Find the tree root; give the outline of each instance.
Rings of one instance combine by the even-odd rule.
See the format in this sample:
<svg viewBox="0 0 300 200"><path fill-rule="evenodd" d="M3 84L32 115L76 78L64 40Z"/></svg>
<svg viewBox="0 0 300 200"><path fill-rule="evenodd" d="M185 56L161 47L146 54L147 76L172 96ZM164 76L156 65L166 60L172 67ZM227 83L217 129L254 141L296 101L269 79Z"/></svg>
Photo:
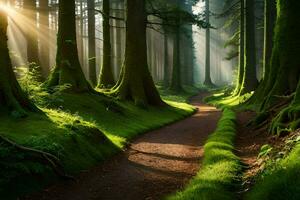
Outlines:
<svg viewBox="0 0 300 200"><path fill-rule="evenodd" d="M25 152L27 152L35 155L43 162L50 166L57 176L58 176L64 179L71 180L75 180L74 177L71 176L66 174L64 169L59 159L55 156L51 154L40 150L34 149L20 145L12 141L0 134L0 141L1 141L15 148L20 151Z"/></svg>

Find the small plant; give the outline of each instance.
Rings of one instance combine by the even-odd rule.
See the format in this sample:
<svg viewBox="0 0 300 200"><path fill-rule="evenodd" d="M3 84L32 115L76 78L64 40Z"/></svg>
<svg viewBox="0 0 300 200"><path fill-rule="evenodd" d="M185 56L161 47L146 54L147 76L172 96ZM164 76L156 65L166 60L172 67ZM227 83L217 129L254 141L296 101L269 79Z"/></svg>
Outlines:
<svg viewBox="0 0 300 200"><path fill-rule="evenodd" d="M63 101L60 97L62 92L70 88L70 85L66 85L68 84L58 86L51 88L51 94L44 86L43 88L42 76L40 72L40 67L33 63L27 67L25 66L19 67L16 69L18 74L19 74L19 82L23 90L28 96L30 100L40 107L44 107L45 108L54 103Z"/></svg>

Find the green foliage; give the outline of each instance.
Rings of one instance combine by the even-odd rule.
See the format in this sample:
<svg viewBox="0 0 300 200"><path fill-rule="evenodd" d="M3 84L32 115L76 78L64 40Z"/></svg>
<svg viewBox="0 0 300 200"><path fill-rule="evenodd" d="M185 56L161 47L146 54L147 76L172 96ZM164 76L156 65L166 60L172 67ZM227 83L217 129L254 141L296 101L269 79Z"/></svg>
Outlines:
<svg viewBox="0 0 300 200"><path fill-rule="evenodd" d="M218 124L217 130L210 136L204 147L204 158L202 168L196 176L192 180L186 188L182 191L169 198L173 200L177 199L184 200L194 200L198 199L205 200L231 200L236 199L236 194L237 184L240 179L239 175L241 171L241 167L239 159L233 152L234 150L234 143L236 131L235 126L236 117L234 112L228 109L225 109L222 117Z"/></svg>
<svg viewBox="0 0 300 200"><path fill-rule="evenodd" d="M299 135L287 140L284 145L284 148L279 151L271 153L271 159L266 160L266 165L263 171L259 175L256 183L253 188L246 196L246 200L269 200L273 199L280 200L295 200L300 198L300 173L299 175L300 162L299 158L300 154L300 145L299 143L300 139Z"/></svg>
<svg viewBox="0 0 300 200"><path fill-rule="evenodd" d="M46 107L52 104L58 102L63 100L59 97L63 94L61 93L71 87L67 84L54 87L51 89L51 93L44 87L40 77L41 77L39 66L33 65L26 67L19 67L17 68L17 72L20 76L19 80L18 80L23 91L26 93L30 100L38 106L42 107ZM28 69L30 66L30 70Z"/></svg>

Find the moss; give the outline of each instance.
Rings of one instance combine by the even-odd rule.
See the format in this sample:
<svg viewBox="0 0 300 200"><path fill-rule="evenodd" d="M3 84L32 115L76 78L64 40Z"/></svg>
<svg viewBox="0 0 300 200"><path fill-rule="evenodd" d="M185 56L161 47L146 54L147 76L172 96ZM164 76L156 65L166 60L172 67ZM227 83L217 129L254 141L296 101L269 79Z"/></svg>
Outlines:
<svg viewBox="0 0 300 200"><path fill-rule="evenodd" d="M204 158L201 170L199 172L192 180L183 191L181 191L174 195L168 198L173 200L177 199L184 200L200 199L211 200L220 200L218 199L230 200L237 199L236 194L237 184L239 180L239 175L241 172L241 165L238 157L233 154L236 129L235 131L235 123L236 119L233 110L225 109L222 117L218 124L217 130L210 136L204 147Z"/></svg>
<svg viewBox="0 0 300 200"><path fill-rule="evenodd" d="M250 200L269 200L273 199L282 200L288 199L291 200L295 200L300 198L300 181L299 170L300 164L299 160L300 152L300 147L299 142L294 148L291 153L282 159L278 159L272 162L265 171L258 179L256 184L250 192L248 192L245 199Z"/></svg>

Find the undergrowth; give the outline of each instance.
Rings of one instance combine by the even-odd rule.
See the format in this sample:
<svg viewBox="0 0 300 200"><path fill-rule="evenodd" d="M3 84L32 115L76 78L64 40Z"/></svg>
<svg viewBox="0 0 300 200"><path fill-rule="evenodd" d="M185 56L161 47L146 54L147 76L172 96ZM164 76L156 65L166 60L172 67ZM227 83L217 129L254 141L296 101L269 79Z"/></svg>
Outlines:
<svg viewBox="0 0 300 200"><path fill-rule="evenodd" d="M225 109L222 117L215 132L208 139L204 147L204 158L201 170L191 181L185 189L170 197L167 199L174 200L221 200L231 200L236 199L236 193L240 179L241 167L239 159L234 153L234 143L236 132L236 117L234 112L229 109Z"/></svg>
<svg viewBox="0 0 300 200"><path fill-rule="evenodd" d="M256 179L256 183L252 189L246 195L245 199L250 200L269 200L273 199L280 200L296 200L300 199L300 173L299 175L300 161L299 159L300 155L300 136L298 130L298 134L288 138L284 143L281 148L274 148L269 145L265 145L261 152L260 159L264 159L261 172L257 175Z"/></svg>

